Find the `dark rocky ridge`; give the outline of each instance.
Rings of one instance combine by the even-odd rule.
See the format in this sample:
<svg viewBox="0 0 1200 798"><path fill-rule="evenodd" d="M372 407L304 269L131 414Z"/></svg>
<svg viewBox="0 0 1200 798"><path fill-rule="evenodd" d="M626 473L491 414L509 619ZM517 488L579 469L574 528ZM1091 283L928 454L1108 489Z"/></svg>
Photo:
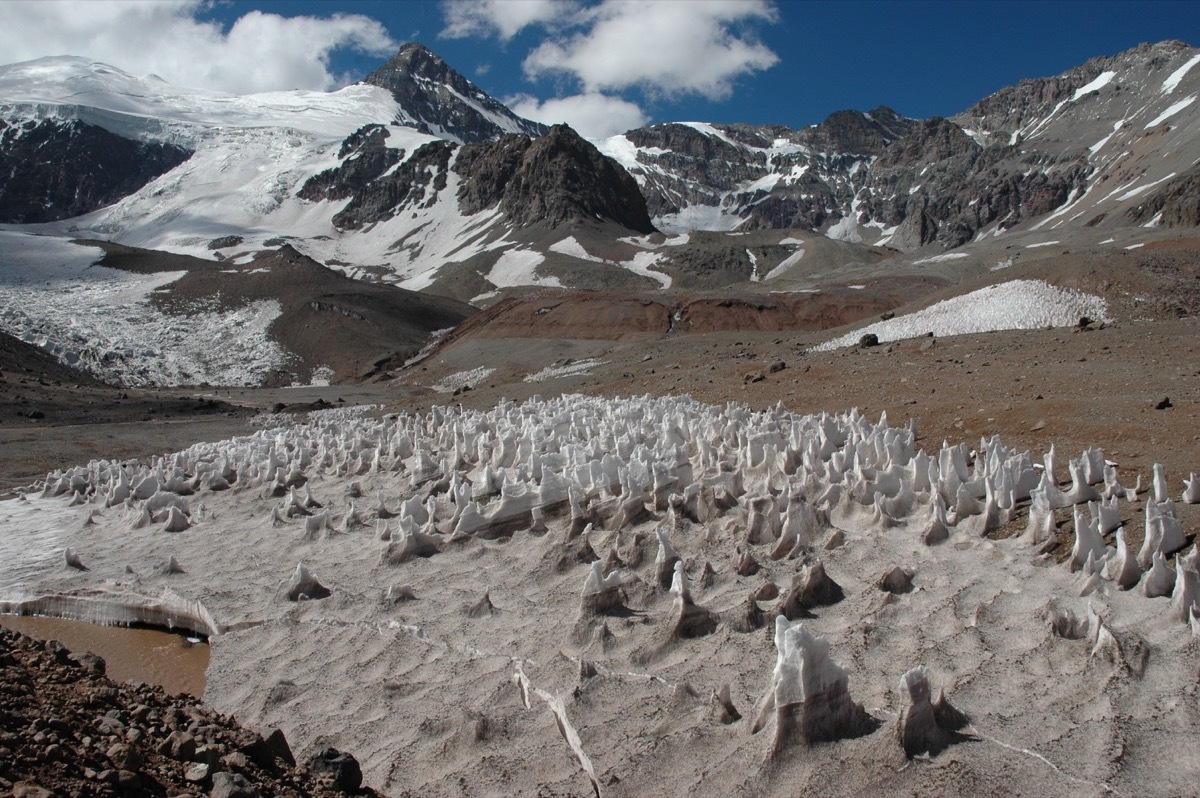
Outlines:
<svg viewBox="0 0 1200 798"><path fill-rule="evenodd" d="M459 146L447 141L427 142L395 169L404 152L386 147L387 129L373 124L360 130L344 141L340 154L344 162L309 179L297 195L313 201L351 199L332 219L340 230L354 230L392 218L402 211L433 205L447 185L451 168L461 179L457 197L444 200L456 202L461 212L468 215L499 206L508 221L519 228L542 226L552 228L569 223L602 221L644 234L655 231L637 183L625 170L566 125L556 125L543 136L511 135Z"/></svg>
<svg viewBox="0 0 1200 798"><path fill-rule="evenodd" d="M738 229L822 228L830 218L829 211L850 203L861 180L853 181L854 164L879 155L917 123L883 106L867 114L856 111L838 111L815 127L796 130L785 126L713 125L726 139L709 135L686 124L664 123L629 131L625 136L636 146L663 150L653 156L640 155L652 170L637 173L653 217L675 213L688 204L717 204L725 192L736 192L730 200L733 209L748 220ZM770 188L739 192L740 187L774 173L786 173L796 169L806 170L795 182L777 184ZM764 151L780 140L796 146L792 151L768 156Z"/></svg>
<svg viewBox="0 0 1200 798"><path fill-rule="evenodd" d="M1095 184L1116 176L1123 183L1138 175L1129 168L1113 173L1115 160L1089 152L1088 146L1112 130L1111 121L1134 113L1141 104L1160 101L1156 86L1193 51L1183 42L1164 42L1089 61L1058 76L1025 81L1001 90L952 118L907 119L888 109L837 112L815 127L796 130L781 126L713 125L715 136L682 124L658 124L624 134L634 145L659 150L637 156L646 169L633 168L653 217L670 215L689 205L723 206L724 212L743 218L738 230L792 227L824 232L850 216L858 224L896 229L888 244L906 251L936 242L946 249L962 245L989 226L997 224L1006 229L1052 211ZM1189 172L1147 194L1141 208L1123 222L1144 224L1161 211L1158 223L1164 226L1194 226L1200 199L1196 178ZM1076 98L1075 94L1108 70L1119 77L1099 89ZM1168 153L1146 144L1148 158L1161 158ZM854 231L841 229L836 234L856 241ZM1161 127L1167 132L1179 121L1174 118ZM1180 172L1193 166L1189 157Z"/></svg>
<svg viewBox="0 0 1200 798"><path fill-rule="evenodd" d="M508 133L523 133L536 137L546 131L545 126L517 116L446 64L441 58L420 44L410 43L404 45L392 59L363 79L362 83L382 87L391 92L401 106L401 116L394 122L416 128L421 132L454 140L460 143L483 141Z"/></svg>
<svg viewBox="0 0 1200 798"><path fill-rule="evenodd" d="M1200 163L1165 185L1145 202L1130 212L1128 218L1131 223L1139 225L1145 224L1161 213L1161 223L1167 227L1189 227L1200 226Z"/></svg>
<svg viewBox="0 0 1200 798"><path fill-rule="evenodd" d="M417 149L407 161L381 179L364 181L353 193L351 200L332 220L335 226L344 230L356 230L372 223L389 219L405 209L430 206L438 201L438 194L446 187L449 162L455 146L451 142L437 141L428 143Z"/></svg>
<svg viewBox="0 0 1200 798"><path fill-rule="evenodd" d="M498 203L509 220L522 228L537 224L553 227L572 221L600 219L615 222L624 228L645 234L654 232L644 199L632 177L613 160L604 156L567 125L554 125L546 135L536 139L520 136L507 137L495 143L468 145L462 149L454 169L463 179L458 201L465 212L471 213Z"/></svg>
<svg viewBox="0 0 1200 798"><path fill-rule="evenodd" d="M0 120L0 173L6 177L0 183L0 222L26 224L55 221L84 214L110 204L134 192L191 157L192 152L169 143L140 142L121 137L103 128L77 120L65 121L45 119L16 123Z"/></svg>
<svg viewBox="0 0 1200 798"><path fill-rule="evenodd" d="M368 124L356 131L344 140L337 157L344 162L337 167L325 170L309 178L297 193L298 198L312 201L345 199L352 196L363 185L378 178L405 156L404 150L390 148L384 143L391 135L385 126L377 124Z"/></svg>

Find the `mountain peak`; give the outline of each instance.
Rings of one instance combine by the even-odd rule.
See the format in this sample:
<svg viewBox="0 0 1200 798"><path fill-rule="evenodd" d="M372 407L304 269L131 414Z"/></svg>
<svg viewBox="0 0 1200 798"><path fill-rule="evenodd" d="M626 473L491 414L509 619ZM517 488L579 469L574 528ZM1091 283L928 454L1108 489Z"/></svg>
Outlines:
<svg viewBox="0 0 1200 798"><path fill-rule="evenodd" d="M493 139L505 134L518 133L534 136L541 136L547 129L541 124L519 117L451 67L438 55L419 43L411 42L403 45L394 57L364 78L361 82L387 89L401 106L401 112L395 123L413 127L422 132L462 143Z"/></svg>

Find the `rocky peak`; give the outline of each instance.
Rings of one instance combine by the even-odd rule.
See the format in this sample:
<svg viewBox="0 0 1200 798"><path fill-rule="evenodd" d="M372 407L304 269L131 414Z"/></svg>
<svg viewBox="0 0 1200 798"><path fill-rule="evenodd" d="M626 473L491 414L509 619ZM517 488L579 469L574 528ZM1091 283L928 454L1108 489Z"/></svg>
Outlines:
<svg viewBox="0 0 1200 798"><path fill-rule="evenodd" d="M403 46L391 60L364 78L361 82L387 89L402 107L396 123L413 127L422 132L462 143L492 139L508 133L521 133L535 137L545 132L545 126L519 117L451 67L432 51L417 43L408 43Z"/></svg>
<svg viewBox="0 0 1200 798"><path fill-rule="evenodd" d="M720 137L708 134L691 125L679 123L663 123L632 130L626 133L626 137L637 147L655 148L671 152L676 155L708 161L716 159L727 160L744 156L739 147ZM739 127L742 139L748 136L750 129L747 125Z"/></svg>
<svg viewBox="0 0 1200 798"><path fill-rule="evenodd" d="M878 167L937 163L960 155L974 155L981 147L957 125L941 117L932 117L915 123L904 138L890 146L878 162Z"/></svg>
<svg viewBox="0 0 1200 798"><path fill-rule="evenodd" d="M917 122L902 116L888 108L882 106L868 113L852 110L836 111L819 124L805 132L806 144L815 150L831 153L840 153L871 156L879 154L893 142L905 136Z"/></svg>
<svg viewBox="0 0 1200 798"><path fill-rule="evenodd" d="M641 233L649 233L655 230L647 211L646 202L633 178L617 163L604 155L567 125L555 125L543 137L509 136L497 141L463 146L453 167L462 180L458 199L464 212L473 213L499 203L507 218L519 226L538 224L553 227L566 223L608 221Z"/></svg>
<svg viewBox="0 0 1200 798"><path fill-rule="evenodd" d="M1112 56L1097 57L1056 76L1022 80L1017 85L1005 87L951 118L962 127L976 130L1011 134L1055 112L1057 106L1074 98L1075 93L1106 72L1115 73L1108 90L1118 90L1128 82L1139 83L1152 76L1164 79L1172 64L1177 65L1194 50L1182 41L1171 40L1152 44L1144 44Z"/></svg>

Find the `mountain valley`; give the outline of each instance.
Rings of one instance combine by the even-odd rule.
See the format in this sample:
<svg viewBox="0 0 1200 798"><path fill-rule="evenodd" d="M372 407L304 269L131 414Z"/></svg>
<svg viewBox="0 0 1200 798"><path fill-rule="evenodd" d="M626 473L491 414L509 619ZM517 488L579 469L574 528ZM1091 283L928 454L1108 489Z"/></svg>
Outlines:
<svg viewBox="0 0 1200 798"><path fill-rule="evenodd" d="M1194 660L1200 605L1200 50L1171 40L1093 59L1057 76L1021 81L947 118L909 119L887 108L839 112L806 128L664 121L600 140L521 118L418 43L340 91L230 95L187 89L69 55L0 66L0 259L0 612L46 612L108 623L166 622L208 640L212 655L204 704L249 726L281 728L297 754L334 746L361 761L365 783L382 795L602 795L1185 794L1200 776L1200 764L1175 754L1200 742ZM101 763L122 739L100 724L62 737ZM232 759L178 788L206 795ZM28 775L0 762L0 791ZM946 699L965 715L950 733Z"/></svg>

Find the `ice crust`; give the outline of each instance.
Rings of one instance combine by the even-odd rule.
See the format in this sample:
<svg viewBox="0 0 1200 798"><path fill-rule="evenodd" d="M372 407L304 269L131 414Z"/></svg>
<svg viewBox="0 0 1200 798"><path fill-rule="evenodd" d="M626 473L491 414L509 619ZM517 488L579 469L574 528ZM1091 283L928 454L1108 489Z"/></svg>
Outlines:
<svg viewBox="0 0 1200 798"><path fill-rule="evenodd" d="M131 386L212 384L231 385L258 384L267 372L286 366L288 359L283 349L267 335L267 329L282 311L278 302L267 299L229 310L198 304L182 316L162 311L150 303L154 291L182 277L183 271L142 275L95 265L103 255L100 249L45 236L0 231L0 330L49 351L65 363L80 368L101 379Z"/></svg>

